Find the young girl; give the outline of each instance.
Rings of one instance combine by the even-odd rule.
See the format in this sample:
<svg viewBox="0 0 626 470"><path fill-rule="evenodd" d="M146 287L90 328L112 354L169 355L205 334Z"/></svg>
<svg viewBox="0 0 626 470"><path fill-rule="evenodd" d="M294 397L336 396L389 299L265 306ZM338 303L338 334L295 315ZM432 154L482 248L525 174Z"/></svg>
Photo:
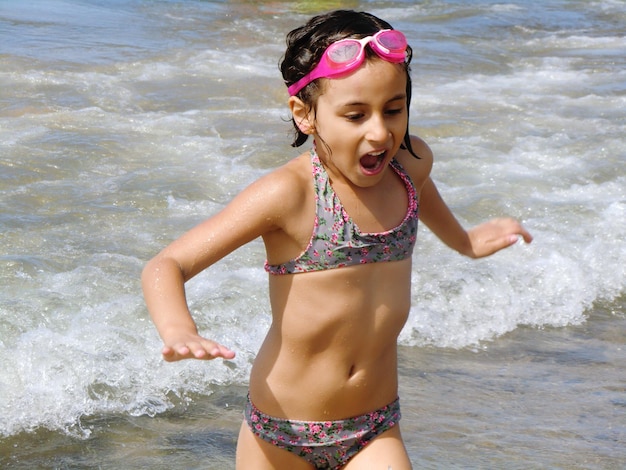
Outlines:
<svg viewBox="0 0 626 470"><path fill-rule="evenodd" d="M429 176L433 160L431 151L423 140L407 134L411 86L409 71L411 52L404 35L371 14L339 10L316 17L288 34L286 55L280 67L290 95L288 102L297 134L293 146L300 146L312 135L312 148L254 183L217 214L172 243L146 265L142 278L147 306L164 344L164 360L233 358L235 353L225 346L200 336L186 304L184 283L237 248L262 236L267 254L272 323L251 371L248 400L239 436L236 461L237 469L298 469L327 468L399 470L412 468L400 434L397 368L397 338L407 318L410 306L411 256L416 238L418 216L446 245L471 258L484 257L515 243L520 235L528 243L532 236L514 219L496 219L465 231L450 212Z"/></svg>

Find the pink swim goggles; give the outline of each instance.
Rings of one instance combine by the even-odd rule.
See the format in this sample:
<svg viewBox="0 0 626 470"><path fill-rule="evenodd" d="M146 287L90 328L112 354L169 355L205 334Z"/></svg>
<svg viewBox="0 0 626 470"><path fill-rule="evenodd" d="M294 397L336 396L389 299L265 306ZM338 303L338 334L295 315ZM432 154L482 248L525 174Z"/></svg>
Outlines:
<svg viewBox="0 0 626 470"><path fill-rule="evenodd" d="M373 35L362 39L346 38L331 44L325 51L318 65L309 73L288 88L289 96L293 96L314 80L320 78L335 78L356 70L365 60L365 47L368 43L377 55L386 61L394 63L401 63L406 59L407 39L401 31L385 29L380 31Z"/></svg>

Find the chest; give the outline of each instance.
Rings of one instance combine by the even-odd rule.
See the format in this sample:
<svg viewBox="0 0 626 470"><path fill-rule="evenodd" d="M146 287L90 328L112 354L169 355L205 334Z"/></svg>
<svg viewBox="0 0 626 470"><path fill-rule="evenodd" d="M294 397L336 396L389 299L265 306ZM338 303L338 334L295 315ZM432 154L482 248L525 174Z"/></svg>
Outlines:
<svg viewBox="0 0 626 470"><path fill-rule="evenodd" d="M361 188L329 182L325 187L320 189L318 204L318 217L322 216L327 222L331 219L349 221L357 227L361 233L377 233L389 231L399 226L405 218L409 210L409 197L405 183L396 173L390 172L386 181L372 188Z"/></svg>

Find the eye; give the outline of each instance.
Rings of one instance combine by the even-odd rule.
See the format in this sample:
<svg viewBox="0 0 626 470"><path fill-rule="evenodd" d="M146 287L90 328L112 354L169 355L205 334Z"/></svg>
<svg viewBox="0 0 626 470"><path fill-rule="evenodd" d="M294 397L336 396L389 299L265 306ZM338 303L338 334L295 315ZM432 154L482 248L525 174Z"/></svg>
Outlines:
<svg viewBox="0 0 626 470"><path fill-rule="evenodd" d="M364 117L364 114L362 113L350 113L345 115L346 120L353 122L354 122L358 121Z"/></svg>
<svg viewBox="0 0 626 470"><path fill-rule="evenodd" d="M404 107L399 107L401 108L396 108L390 109L386 111L386 114L391 115L398 115L403 113L404 109Z"/></svg>

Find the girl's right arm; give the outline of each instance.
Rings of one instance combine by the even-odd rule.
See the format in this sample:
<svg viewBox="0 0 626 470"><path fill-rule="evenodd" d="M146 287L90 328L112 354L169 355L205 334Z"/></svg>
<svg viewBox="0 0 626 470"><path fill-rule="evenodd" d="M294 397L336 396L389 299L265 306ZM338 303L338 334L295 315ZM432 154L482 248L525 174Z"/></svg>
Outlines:
<svg viewBox="0 0 626 470"><path fill-rule="evenodd" d="M188 309L184 290L185 276L183 270L174 257L170 257L167 252L172 250L169 246L147 264L142 273L142 284L145 300L152 319L164 343L162 351L163 358L167 361L175 361L188 358L205 359L213 359L219 357L231 359L235 356L234 352L224 346L204 338L198 334L196 325Z"/></svg>
<svg viewBox="0 0 626 470"><path fill-rule="evenodd" d="M146 264L142 274L142 285L147 308L164 344L162 352L165 361L175 361L188 358L205 359L223 358L231 360L236 354L226 347L199 335L187 304L184 283L237 248L268 232L282 229L283 221L290 219L291 211L298 207L298 184L291 171L283 167L252 184L236 197L219 213L189 231L173 242Z"/></svg>

